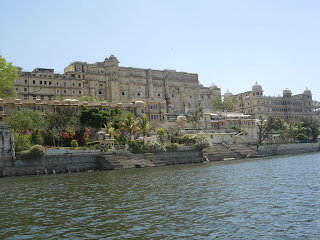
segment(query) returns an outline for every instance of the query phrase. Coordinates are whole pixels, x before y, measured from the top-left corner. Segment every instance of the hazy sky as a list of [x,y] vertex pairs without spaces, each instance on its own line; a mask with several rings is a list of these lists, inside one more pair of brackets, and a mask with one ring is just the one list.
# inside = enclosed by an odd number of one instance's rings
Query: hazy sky
[[319,82],[320,76],[320,0],[251,0],[187,1],[164,0],[124,1],[93,0],[87,1],[75,0],[30,0],[26,1],[16,0],[0,0],[0,52],[7,61],[30,71],[37,67],[54,68],[56,72],[62,73],[65,66],[74,61],[83,61],[91,63],[103,60],[113,54],[119,59],[120,66],[159,69],[175,69],[179,71],[199,74],[199,81],[205,86],[215,83],[225,93],[228,89],[235,94],[249,90],[256,81],[262,85],[265,95],[281,95],[284,88],[289,88],[293,94],[301,93],[307,88],[312,91],[314,100],[320,100]]

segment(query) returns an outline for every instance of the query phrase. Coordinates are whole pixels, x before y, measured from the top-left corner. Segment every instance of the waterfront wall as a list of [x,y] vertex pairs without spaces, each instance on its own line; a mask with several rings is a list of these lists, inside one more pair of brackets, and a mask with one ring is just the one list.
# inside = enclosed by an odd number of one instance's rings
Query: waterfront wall
[[30,175],[50,173],[59,173],[76,172],[94,170],[98,170],[97,157],[101,152],[98,150],[79,150],[59,149],[54,150],[48,150],[45,154],[45,160],[22,160],[17,154],[17,158],[13,161],[6,159],[1,160],[0,172],[0,176],[17,176]]
[[112,169],[119,169],[139,167],[146,167],[159,166],[179,164],[196,163],[202,163],[205,159],[202,154],[202,151],[194,149],[188,147],[184,147],[179,149],[179,150],[154,153],[133,154],[129,152],[119,152],[116,154],[106,154],[99,157],[98,162],[99,166],[103,169],[111,170]]
[[[227,158],[235,158],[233,159],[245,158],[247,154],[255,154],[254,147],[237,144],[229,144],[223,145],[215,145],[213,149],[203,151],[182,146],[179,150],[156,153],[133,154],[128,151],[118,151],[102,153],[98,150],[71,150],[65,149],[49,150],[46,152],[44,161],[40,160],[29,161],[23,160],[18,155],[13,161],[11,157],[5,158],[0,158],[0,176],[15,176],[30,175],[50,173],[62,173],[101,170],[123,169],[127,168],[160,166],[178,164],[200,163],[207,159],[211,161],[215,161],[223,160]],[[260,146],[259,150],[259,154],[265,154],[269,156],[274,155],[278,155],[302,153],[319,151],[319,143],[305,143],[303,144],[289,144],[266,146]]]
[[264,145],[259,147],[259,153],[261,154],[265,154],[269,156],[272,155],[281,155],[292,154],[303,153],[319,151],[319,143],[291,143],[293,144],[268,145]]

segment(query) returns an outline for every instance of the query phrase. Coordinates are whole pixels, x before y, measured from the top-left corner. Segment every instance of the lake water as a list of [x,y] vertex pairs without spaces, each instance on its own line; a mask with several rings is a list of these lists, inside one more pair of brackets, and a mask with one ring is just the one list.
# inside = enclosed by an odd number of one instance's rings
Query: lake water
[[179,165],[149,168],[54,175],[0,178],[0,239],[320,239],[320,153],[299,155],[259,159],[184,165]]

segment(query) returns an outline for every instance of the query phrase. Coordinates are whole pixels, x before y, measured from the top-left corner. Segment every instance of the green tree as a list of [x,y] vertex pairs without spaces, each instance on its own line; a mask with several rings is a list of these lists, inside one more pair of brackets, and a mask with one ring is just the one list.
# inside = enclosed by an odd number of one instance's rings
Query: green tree
[[15,80],[19,77],[17,68],[16,68],[10,63],[6,62],[6,61],[1,55],[0,58],[0,98],[12,98],[16,96],[15,87],[15,83],[14,85]]
[[320,113],[320,102],[318,101],[313,101],[314,109],[315,112],[318,116]]
[[40,128],[42,121],[42,119],[39,113],[40,112],[29,110],[30,109],[26,110],[21,110],[23,111],[14,110],[10,116],[9,119],[8,123],[17,134],[17,138],[15,140],[15,147],[17,151],[24,150],[28,148],[30,143],[28,144],[26,143],[30,141],[29,139],[25,139],[25,135],[30,133],[30,132]]
[[123,128],[123,129],[129,133],[130,138],[131,142],[133,140],[132,137],[132,133],[136,131],[137,129],[137,122],[134,118],[132,114],[133,113],[128,112],[125,116],[123,120],[122,120],[120,124]]
[[149,131],[150,131],[151,125],[146,116],[147,115],[142,115],[142,116],[138,122],[138,128],[139,132],[143,134],[144,138]]
[[311,141],[316,142],[319,134],[319,128],[320,126],[319,121],[310,117],[302,117],[298,120],[300,121],[296,124],[300,124],[301,122],[301,128],[299,132],[297,133],[303,133],[307,135],[310,139]]
[[282,118],[276,117],[269,115],[267,118],[267,119],[260,118],[257,122],[258,131],[257,148],[261,145],[262,145],[263,140],[267,139],[270,135],[272,135],[274,131],[284,130],[284,121]]
[[302,133],[299,133],[299,134],[295,136],[295,139],[299,141],[300,142],[308,142],[309,138],[306,134]]
[[89,126],[94,128],[97,130],[105,126],[108,122],[112,122],[114,127],[117,129],[119,128],[119,124],[121,121],[122,116],[122,112],[121,110],[117,108],[113,109],[109,112],[106,112],[97,108],[93,108],[87,109],[89,108],[83,108],[80,114],[80,120],[81,124]]
[[222,100],[221,96],[217,96],[212,100],[212,104],[211,107],[212,111],[217,112],[215,111],[220,111],[225,112],[223,111],[231,112],[236,110],[236,105],[237,107],[238,102],[235,97],[229,97],[225,98]]
[[164,142],[164,137],[166,136],[166,132],[165,132],[164,128],[158,128],[156,134],[157,132],[157,137],[160,143],[163,144]]
[[195,129],[196,125],[197,124],[198,124],[200,120],[203,116],[204,113],[202,108],[200,106],[198,107],[197,108],[193,110],[189,110],[187,114],[188,114],[188,118],[187,116],[188,121],[192,123]]
[[67,108],[55,107],[55,112],[47,113],[45,117],[45,118],[47,125],[47,129],[52,135],[53,143],[55,146],[55,139],[59,140],[58,141],[58,146],[61,141],[61,135],[64,130],[66,130],[71,127],[75,124],[74,112],[71,108]]

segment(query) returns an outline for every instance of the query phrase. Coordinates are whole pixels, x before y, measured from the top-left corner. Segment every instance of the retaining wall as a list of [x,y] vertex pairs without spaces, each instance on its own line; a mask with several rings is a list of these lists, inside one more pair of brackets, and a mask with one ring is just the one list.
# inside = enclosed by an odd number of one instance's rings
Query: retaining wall
[[270,145],[264,145],[259,147],[259,151],[261,154],[272,155],[283,155],[292,154],[303,153],[319,151],[319,144],[317,143],[292,143],[294,144],[290,144]]

